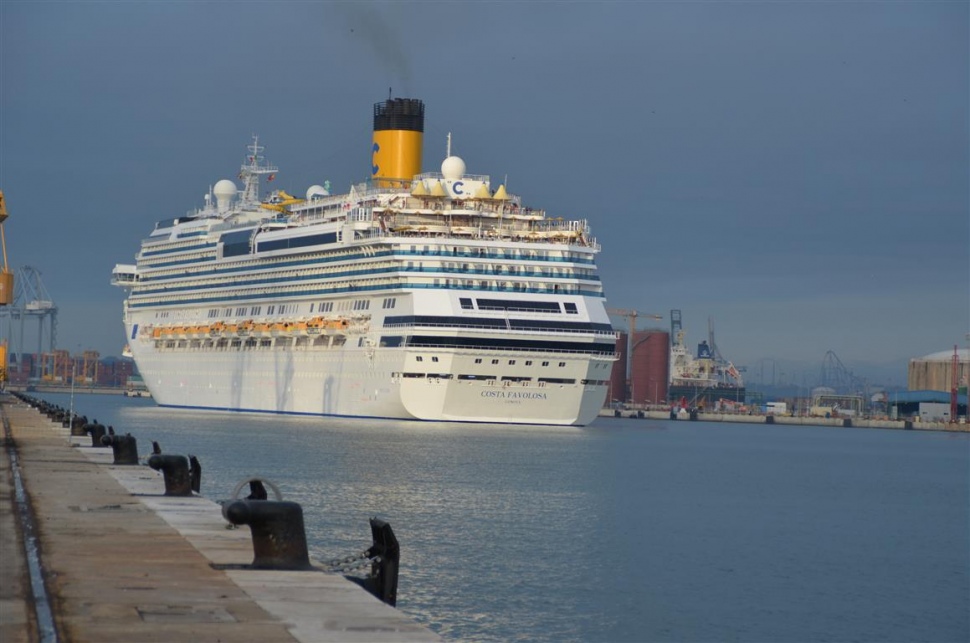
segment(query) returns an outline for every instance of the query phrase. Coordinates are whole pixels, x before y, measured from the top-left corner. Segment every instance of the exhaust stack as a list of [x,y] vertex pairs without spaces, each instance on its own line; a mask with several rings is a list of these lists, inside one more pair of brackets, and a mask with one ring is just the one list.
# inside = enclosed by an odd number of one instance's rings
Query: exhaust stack
[[374,118],[372,156],[372,178],[376,185],[383,187],[402,187],[409,188],[414,176],[421,172],[424,119],[424,105],[421,100],[406,98],[389,99],[374,105]]

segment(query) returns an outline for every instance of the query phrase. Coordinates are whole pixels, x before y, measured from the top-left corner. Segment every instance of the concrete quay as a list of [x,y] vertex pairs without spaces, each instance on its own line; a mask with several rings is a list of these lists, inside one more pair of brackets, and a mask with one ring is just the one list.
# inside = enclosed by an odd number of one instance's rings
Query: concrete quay
[[[0,396],[5,433],[0,469],[0,637],[3,643],[43,641],[139,642],[198,641],[245,643],[288,641],[319,642],[385,642],[437,641],[441,638],[341,575],[319,571],[250,570],[254,554],[249,528],[227,529],[218,504],[201,496],[165,497],[162,475],[142,465],[115,466],[110,448],[92,448],[90,437],[70,437],[69,430],[11,396]],[[30,550],[31,535],[36,543],[36,553]],[[32,574],[32,565],[39,565],[40,574]],[[22,510],[30,513],[24,525]],[[17,496],[18,483],[25,494]]]
[[[855,428],[970,432],[970,424],[963,424],[939,422],[916,422],[899,420],[851,418],[831,418],[778,415],[755,415],[728,413],[713,413],[697,412],[693,419],[686,413],[680,414],[675,421],[692,421],[761,424],[800,426],[821,426]],[[599,412],[600,417],[634,418],[656,420],[672,420],[669,410],[603,409]]]

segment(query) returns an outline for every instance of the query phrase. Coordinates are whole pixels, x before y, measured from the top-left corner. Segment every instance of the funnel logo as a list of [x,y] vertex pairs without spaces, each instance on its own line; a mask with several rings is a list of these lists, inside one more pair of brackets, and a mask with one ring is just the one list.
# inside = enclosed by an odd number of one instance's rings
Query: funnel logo
[[379,166],[375,162],[375,157],[380,150],[380,147],[378,143],[374,142],[372,148],[372,175],[376,175],[379,170]]

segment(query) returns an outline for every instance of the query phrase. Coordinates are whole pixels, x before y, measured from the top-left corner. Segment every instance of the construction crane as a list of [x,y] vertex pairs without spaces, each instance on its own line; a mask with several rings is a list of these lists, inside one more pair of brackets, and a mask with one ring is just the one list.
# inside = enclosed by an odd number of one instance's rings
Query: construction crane
[[[4,223],[8,216],[2,190],[0,190],[0,242],[2,242],[3,265],[0,271],[0,306],[8,306],[12,303],[14,295],[14,280],[12,272],[8,269],[5,239]],[[0,341],[0,387],[3,387],[7,380],[8,348],[6,339]]]
[[0,306],[6,306],[12,304],[14,297],[14,277],[12,272],[8,269],[4,227],[4,223],[8,216],[2,190],[0,190],[0,240],[2,243],[3,267],[0,271]]
[[621,309],[607,308],[607,314],[624,317],[629,321],[629,329],[627,341],[627,349],[625,369],[625,378],[627,381],[628,392],[630,388],[629,381],[632,375],[632,360],[634,348],[634,337],[636,330],[636,322],[639,317],[644,317],[653,320],[663,320],[662,315],[650,313],[643,313],[639,311],[631,309]]

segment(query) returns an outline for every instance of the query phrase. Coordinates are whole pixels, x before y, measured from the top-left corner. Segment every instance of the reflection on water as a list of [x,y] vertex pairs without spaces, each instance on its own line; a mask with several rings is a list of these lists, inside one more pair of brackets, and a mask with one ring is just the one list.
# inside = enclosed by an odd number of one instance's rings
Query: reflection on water
[[[156,439],[167,453],[197,454],[203,465],[202,494],[225,499],[239,480],[257,474],[278,483],[286,499],[303,504],[312,557],[327,559],[369,547],[368,517],[378,516],[391,523],[403,547],[398,607],[452,640],[650,641],[967,640],[970,628],[967,611],[970,442],[968,435],[605,419],[585,428],[442,424],[182,411],[156,408],[150,400],[80,395],[74,402],[78,411],[137,437],[143,455]],[[46,398],[67,407],[66,395]]]

